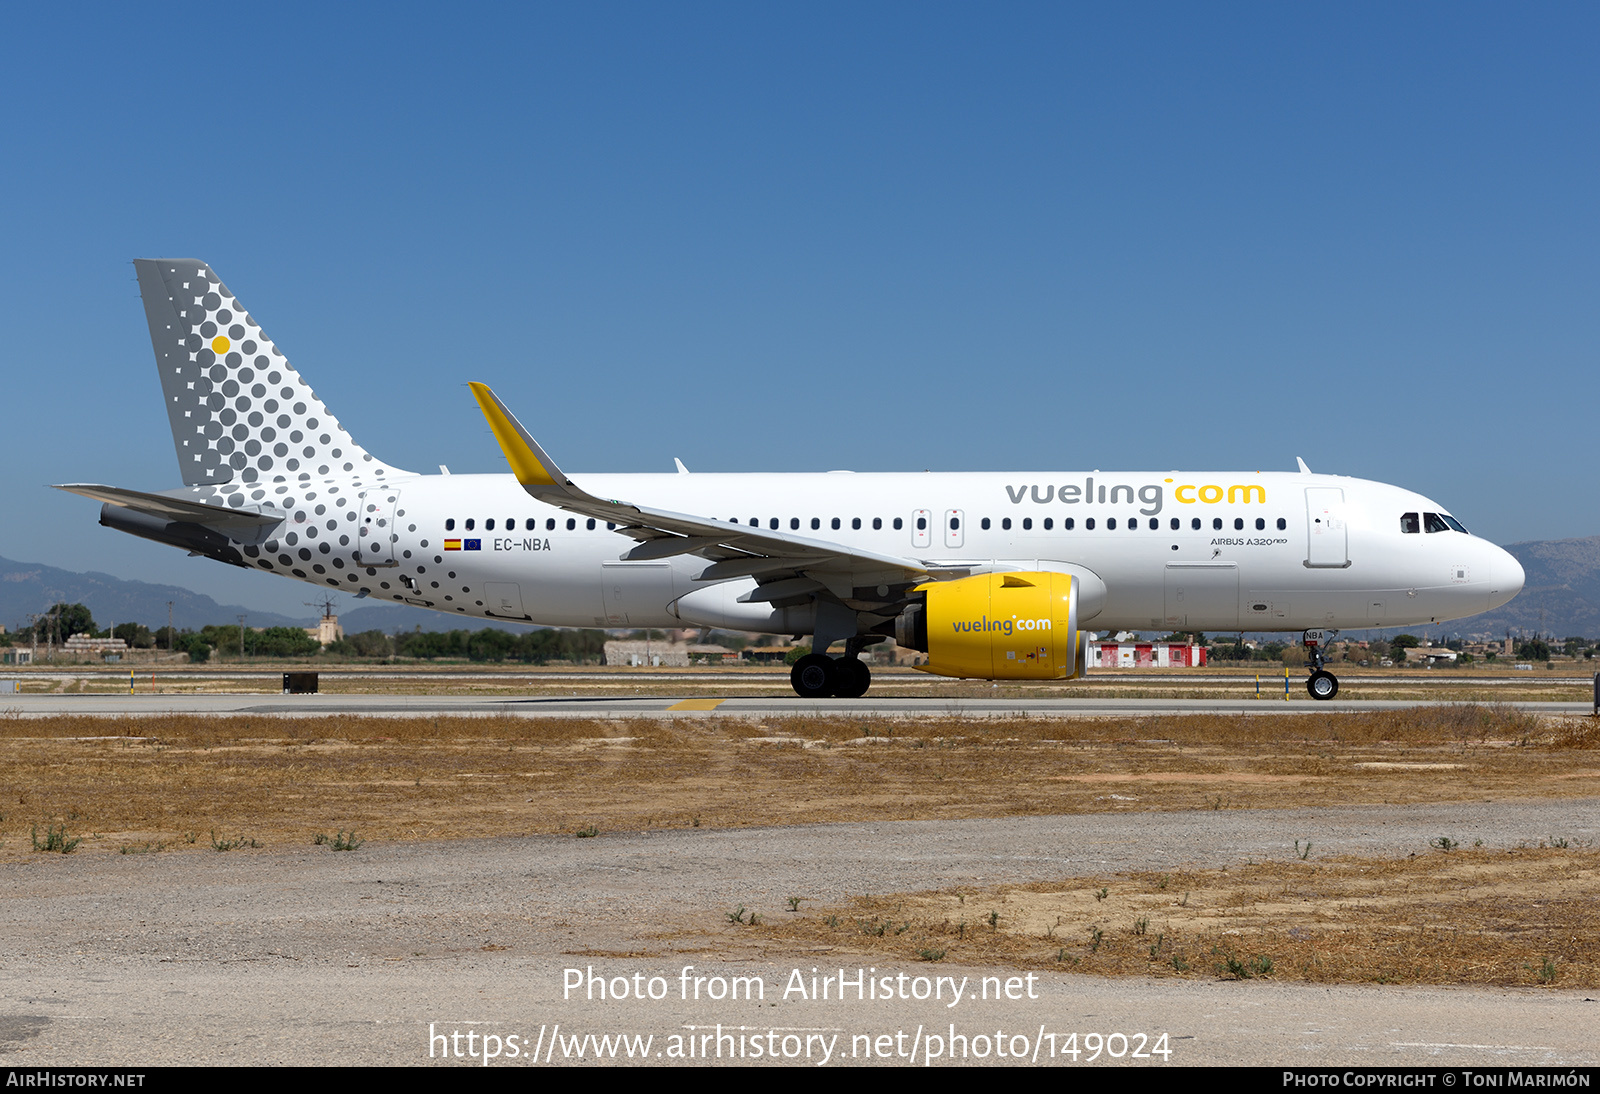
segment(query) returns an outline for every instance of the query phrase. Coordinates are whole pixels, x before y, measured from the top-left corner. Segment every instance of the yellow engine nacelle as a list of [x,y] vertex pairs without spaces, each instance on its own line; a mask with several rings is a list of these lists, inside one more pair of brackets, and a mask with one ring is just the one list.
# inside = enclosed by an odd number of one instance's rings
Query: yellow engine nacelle
[[926,650],[930,658],[921,670],[947,676],[989,679],[1065,679],[1080,676],[1084,667],[1084,645],[1077,626],[1078,579],[1070,574],[1030,571],[976,575],[951,581],[932,582],[918,587],[925,600],[908,622],[905,645]]

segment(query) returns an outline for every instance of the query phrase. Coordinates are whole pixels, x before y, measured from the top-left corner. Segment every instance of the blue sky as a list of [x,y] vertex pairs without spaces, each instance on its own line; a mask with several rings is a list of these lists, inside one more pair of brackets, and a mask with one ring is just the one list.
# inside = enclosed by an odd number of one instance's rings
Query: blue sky
[[115,5],[11,8],[0,41],[1,329],[5,339],[1,556],[188,586],[249,607],[299,612],[307,590],[98,528],[96,505],[42,487],[77,480],[159,490],[178,484],[131,258],[195,256],[208,260],[361,443],[389,463],[418,470],[501,471],[505,468],[464,383],[487,380],[569,471],[722,470],[1292,469],[1299,454],[1314,467],[1419,489],[1497,542],[1600,534],[1591,439],[1600,335],[1599,9],[1591,5],[917,5],[887,5]]

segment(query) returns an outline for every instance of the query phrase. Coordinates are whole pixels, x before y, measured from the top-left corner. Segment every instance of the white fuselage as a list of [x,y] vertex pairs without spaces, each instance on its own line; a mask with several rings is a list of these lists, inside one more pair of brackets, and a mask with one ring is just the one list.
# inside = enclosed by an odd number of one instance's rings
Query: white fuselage
[[[468,383],[513,474],[419,476],[385,463],[361,447],[210,267],[197,259],[139,259],[134,262],[183,487],[157,495],[94,483],[61,487],[102,502],[102,524],[227,562],[283,574],[348,593],[433,608],[452,616],[583,627],[699,625],[769,633],[814,634],[824,644],[892,633],[918,642],[919,602],[945,598],[918,585],[988,572],[1068,572],[1074,618],[1098,629],[1283,630],[1416,625],[1473,615],[1507,602],[1522,586],[1523,570],[1509,554],[1472,535],[1425,497],[1378,483],[1326,475],[1239,473],[704,474],[566,476],[485,383]],[[814,695],[842,690],[824,665]],[[606,526],[613,512],[630,534]]]
[[[1442,507],[1413,492],[1371,481],[1300,473],[908,473],[575,475],[589,493],[670,511],[766,528],[960,571],[1063,569],[1103,582],[1103,598],[1088,597],[1084,625],[1103,630],[1298,630],[1422,625],[1481,613],[1508,601],[1522,586],[1522,567],[1500,547],[1457,530],[1402,532],[1404,514],[1444,514]],[[767,603],[738,603],[755,583],[746,578],[710,586],[694,579],[709,563],[691,554],[640,563],[619,560],[636,542],[599,522],[534,501],[511,475],[399,475],[386,482],[322,493],[363,496],[371,533],[384,526],[394,564],[369,552],[359,561],[335,540],[348,524],[310,539],[303,525],[287,523],[264,545],[243,548],[247,564],[383,600],[430,607],[452,615],[580,627],[713,626],[756,631],[805,631],[805,620]],[[327,517],[351,519],[344,505]]]

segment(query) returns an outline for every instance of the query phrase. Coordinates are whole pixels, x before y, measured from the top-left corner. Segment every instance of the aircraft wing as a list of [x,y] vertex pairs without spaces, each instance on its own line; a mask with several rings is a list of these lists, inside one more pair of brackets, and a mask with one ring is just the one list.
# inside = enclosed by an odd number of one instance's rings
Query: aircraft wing
[[163,520],[207,526],[223,531],[254,532],[284,520],[284,514],[270,511],[264,512],[257,507],[249,506],[238,508],[208,504],[186,498],[177,498],[162,494],[149,493],[96,484],[63,484],[54,487]]
[[486,384],[474,382],[469,385],[519,482],[530,495],[545,503],[617,525],[615,530],[641,542],[621,557],[627,560],[656,559],[692,553],[711,562],[696,580],[713,581],[754,576],[760,587],[742,599],[780,604],[826,588],[841,600],[880,604],[899,599],[908,585],[935,577],[964,575],[967,570],[944,570],[915,559],[860,550],[833,542],[653,508],[620,499],[602,499],[585,491],[564,474]]

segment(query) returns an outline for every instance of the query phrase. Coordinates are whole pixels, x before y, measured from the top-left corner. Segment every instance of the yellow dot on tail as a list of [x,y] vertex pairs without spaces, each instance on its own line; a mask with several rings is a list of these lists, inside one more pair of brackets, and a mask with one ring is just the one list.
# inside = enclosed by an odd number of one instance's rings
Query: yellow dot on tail
[[231,343],[227,337],[220,335],[213,339],[211,346],[214,352],[220,355],[225,353],[229,350]]

